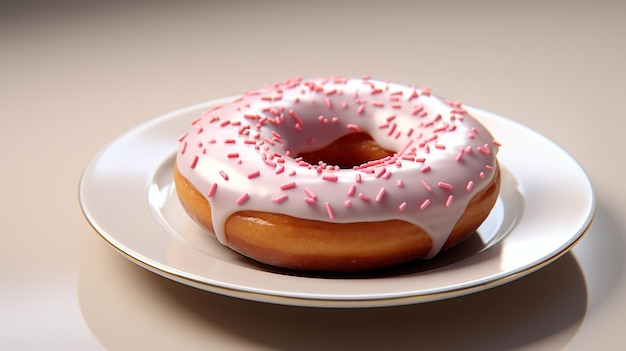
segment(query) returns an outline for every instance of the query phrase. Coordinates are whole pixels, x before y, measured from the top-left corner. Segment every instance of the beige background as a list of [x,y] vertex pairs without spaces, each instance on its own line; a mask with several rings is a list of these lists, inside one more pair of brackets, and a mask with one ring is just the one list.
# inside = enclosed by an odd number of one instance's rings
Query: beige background
[[[624,170],[624,98],[626,91],[626,2],[618,1],[360,1],[235,1],[215,2],[141,2],[109,1],[90,5],[80,1],[2,3],[0,9],[0,144],[5,165],[0,174],[0,349],[217,349],[375,350],[380,349],[588,349],[602,343],[604,349],[618,349],[622,344],[626,307],[625,238],[626,234]],[[581,243],[569,254],[544,269],[512,283],[474,295],[422,305],[362,310],[333,310],[286,307],[239,300],[196,290],[154,275],[124,259],[93,232],[80,213],[76,190],[82,169],[94,154],[123,132],[161,114],[197,102],[228,96],[291,76],[309,77],[332,74],[371,77],[432,88],[440,95],[494,112],[529,126],[561,145],[581,163],[594,183],[598,202],[596,222]]]

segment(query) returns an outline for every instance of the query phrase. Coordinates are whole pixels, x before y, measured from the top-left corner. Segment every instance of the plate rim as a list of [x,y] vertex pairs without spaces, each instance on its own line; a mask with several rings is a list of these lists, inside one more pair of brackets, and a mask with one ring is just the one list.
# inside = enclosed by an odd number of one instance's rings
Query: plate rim
[[[514,271],[504,275],[467,282],[455,288],[442,291],[428,292],[421,294],[387,294],[373,298],[365,298],[352,295],[341,297],[333,297],[314,295],[304,296],[297,294],[263,292],[222,284],[216,284],[214,279],[199,279],[176,269],[155,261],[148,257],[139,257],[130,253],[113,235],[100,226],[91,214],[85,199],[86,187],[85,179],[93,171],[93,167],[110,148],[123,140],[178,116],[230,101],[233,97],[226,97],[187,106],[170,112],[144,122],[127,131],[110,142],[91,158],[81,173],[78,189],[79,204],[83,215],[94,231],[118,252],[131,261],[152,272],[172,280],[201,289],[237,298],[288,305],[316,307],[378,307],[411,304],[445,299],[477,292],[504,284],[529,274],[555,261],[566,253],[582,239],[591,226],[595,216],[596,198],[591,181],[587,173],[574,157],[553,141],[536,131],[508,118],[474,107],[466,106],[469,111],[479,115],[485,115],[523,130],[543,139],[562,153],[578,168],[587,184],[586,190],[590,200],[587,214],[583,226],[548,257],[538,261],[530,262]],[[211,280],[213,284],[206,281]]]

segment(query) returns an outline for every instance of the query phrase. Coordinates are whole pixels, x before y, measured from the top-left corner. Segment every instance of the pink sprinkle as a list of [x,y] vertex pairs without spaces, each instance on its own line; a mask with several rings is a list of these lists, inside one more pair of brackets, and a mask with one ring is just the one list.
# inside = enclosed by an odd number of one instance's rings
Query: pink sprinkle
[[423,180],[422,179],[421,183],[424,188],[428,191],[431,192],[432,190],[432,188]]
[[223,178],[225,180],[229,180],[229,176],[222,170],[220,170],[219,173]]
[[296,182],[294,181],[287,183],[280,186],[281,191],[282,190],[286,190],[291,189],[296,187]]
[[299,115],[293,110],[289,110],[288,113],[297,123],[297,124],[302,125],[303,123],[303,122]]
[[362,179],[362,177],[360,173],[356,173],[355,178],[355,179],[357,183],[361,183]]
[[180,153],[183,154],[185,153],[186,149],[188,144],[187,141],[183,141]]
[[450,207],[453,201],[454,197],[453,195],[449,195],[446,200],[445,205],[446,208]]
[[438,185],[440,188],[448,190],[453,190],[453,185],[452,185],[448,183],[443,182],[439,182]]
[[239,157],[239,153],[229,153],[228,156],[228,158],[235,158]]
[[373,101],[371,102],[372,106],[379,107],[384,107],[384,103],[380,101]]
[[347,102],[343,101],[345,102],[342,102],[342,109],[344,109],[344,110],[348,108],[348,106]]
[[355,194],[356,190],[356,186],[353,184],[352,184],[349,189],[347,193],[347,195],[351,197]]
[[236,201],[237,205],[241,205],[247,201],[249,197],[248,193],[243,193]]
[[502,144],[496,140],[493,140],[492,143],[497,146],[499,147],[503,145]]
[[213,183],[210,189],[209,190],[208,195],[207,195],[209,198],[214,196],[213,195],[215,194],[217,187],[217,183]]
[[407,203],[406,202],[402,202],[398,207],[398,209],[400,212],[404,212],[407,207]]
[[331,206],[329,202],[326,202],[325,205],[328,215],[330,219],[334,219],[335,217],[334,213]]
[[308,188],[304,187],[306,188],[303,189],[304,191],[309,197],[310,198],[314,200],[317,198],[316,194]]
[[364,105],[360,105],[357,109],[357,113],[359,114],[363,114],[365,109],[365,106]]
[[209,113],[215,111],[216,111],[222,108],[222,105],[217,105],[213,106],[206,111],[205,112],[205,113]]
[[230,144],[234,144],[235,143],[235,139],[226,139],[225,138],[224,143]]
[[489,155],[491,153],[488,144],[484,144],[484,146],[482,147],[478,147],[477,150],[481,153],[485,155]]
[[471,179],[470,182],[469,180],[466,186],[466,191],[469,192],[473,189],[474,183]]
[[361,130],[357,125],[353,124],[348,124],[347,127],[349,129],[356,132],[361,132]]
[[193,170],[195,168],[198,162],[199,158],[197,155],[195,155],[193,160],[190,166]]
[[244,95],[251,96],[260,95],[260,92],[257,90],[253,90],[251,91],[244,91]]
[[375,176],[376,178],[380,178],[381,177],[385,174],[386,170],[384,167],[382,167],[377,170],[379,171],[376,171]]
[[395,130],[397,126],[397,125],[395,122],[391,124],[391,128],[389,130],[387,134],[387,136],[391,136]]
[[429,206],[431,201],[429,200],[431,199],[427,199],[425,200],[424,201],[420,206],[420,210],[424,210]]
[[281,203],[287,200],[288,199],[288,195],[284,194],[283,195],[276,197],[272,198],[272,202],[277,203]]
[[280,165],[276,171],[275,170],[275,174],[279,174],[283,173],[285,169],[284,165]]
[[317,200],[309,197],[307,197],[303,199],[306,203],[310,204],[314,204],[316,201]]
[[351,200],[347,200],[344,202],[344,206],[347,208],[351,207],[352,205],[352,204]]
[[331,100],[328,98],[326,98],[325,101],[327,108],[332,109],[333,106]]
[[366,195],[362,193],[359,193],[358,197],[359,195],[359,199],[360,198],[365,201],[370,201],[370,198]]
[[386,193],[386,187],[385,189],[384,187],[380,189],[375,199],[376,202],[381,202],[383,199]]
[[249,133],[248,129],[251,127],[248,125],[244,126],[241,126],[238,130],[238,134],[240,134],[240,135],[245,133]]
[[322,179],[326,181],[330,181],[334,182],[338,181],[338,176],[336,175],[325,175],[321,177],[323,178]]
[[265,136],[264,141],[265,142],[268,144],[273,145],[271,146],[275,145],[275,143],[271,138],[270,140],[267,136],[266,138]]
[[260,172],[261,171],[257,170],[253,172],[252,172],[247,175],[248,179],[250,179],[260,176]]
[[485,173],[481,171],[479,174],[479,177],[482,179],[486,178],[485,177]]
[[431,170],[431,169],[430,165],[426,165],[419,170],[424,173],[425,173]]
[[403,181],[400,179],[398,179],[397,182],[397,187],[402,188],[404,185]]

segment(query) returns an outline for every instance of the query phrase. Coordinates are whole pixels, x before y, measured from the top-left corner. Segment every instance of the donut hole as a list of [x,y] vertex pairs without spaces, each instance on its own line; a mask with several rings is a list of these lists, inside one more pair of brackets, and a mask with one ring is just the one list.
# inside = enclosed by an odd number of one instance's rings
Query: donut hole
[[336,140],[324,148],[308,152],[301,153],[297,156],[302,158],[302,160],[310,164],[318,164],[321,162],[331,165],[339,166],[342,169],[351,169],[356,166],[372,161],[380,159],[394,154],[394,152],[384,149],[367,133],[359,132],[361,133],[352,133],[344,136]]

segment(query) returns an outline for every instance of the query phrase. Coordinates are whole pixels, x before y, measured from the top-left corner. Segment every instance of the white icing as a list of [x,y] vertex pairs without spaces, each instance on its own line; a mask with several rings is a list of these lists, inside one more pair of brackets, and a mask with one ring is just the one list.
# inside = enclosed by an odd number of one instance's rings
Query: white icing
[[[399,219],[418,225],[430,235],[433,241],[432,257],[439,251],[472,197],[489,183],[495,172],[497,147],[490,133],[457,103],[442,100],[430,94],[429,90],[372,80],[332,77],[327,79],[287,80],[256,91],[247,92],[230,103],[205,112],[182,138],[177,160],[178,169],[210,202],[216,237],[225,244],[224,223],[230,215],[242,209],[279,213],[306,219],[343,223]],[[341,169],[330,166],[302,165],[290,155],[323,148],[337,139],[357,130],[367,133],[381,146],[397,153],[383,164],[361,169]],[[472,182],[471,190],[467,190],[468,182]],[[431,203],[422,210],[425,201]]]

